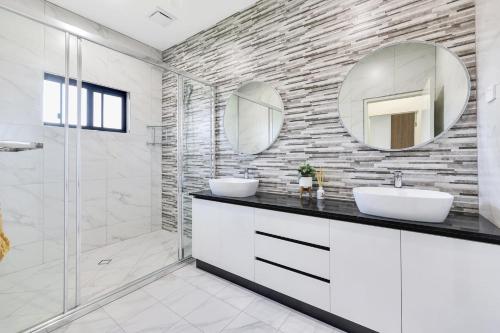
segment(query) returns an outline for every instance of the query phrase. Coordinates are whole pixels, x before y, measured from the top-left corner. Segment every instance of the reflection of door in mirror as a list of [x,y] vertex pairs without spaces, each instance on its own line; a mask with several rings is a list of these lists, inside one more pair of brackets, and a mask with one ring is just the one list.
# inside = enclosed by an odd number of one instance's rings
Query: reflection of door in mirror
[[[390,150],[408,149],[430,142],[448,130],[458,119],[466,107],[469,96],[470,81],[467,70],[459,58],[447,49],[430,43],[414,42],[403,42],[376,50],[359,61],[349,72],[341,87],[338,99],[339,114],[343,125],[353,137],[375,149]],[[415,128],[409,129],[411,115],[402,116],[407,113],[413,113]],[[403,133],[403,128],[407,128],[407,133]]]
[[415,118],[416,112],[410,112],[412,113],[395,114],[391,115],[391,149],[402,149],[414,146],[415,144]]
[[444,100],[444,93],[445,93],[443,88],[442,88],[437,92],[434,104],[434,135],[436,136],[440,134],[444,131],[444,112],[445,114],[444,109],[445,105]]
[[434,106],[431,102],[431,97],[427,91],[417,91],[364,100],[364,104],[365,122],[364,126],[365,130],[365,142],[373,146],[385,149],[401,149],[408,148],[426,141],[434,136],[433,116]]

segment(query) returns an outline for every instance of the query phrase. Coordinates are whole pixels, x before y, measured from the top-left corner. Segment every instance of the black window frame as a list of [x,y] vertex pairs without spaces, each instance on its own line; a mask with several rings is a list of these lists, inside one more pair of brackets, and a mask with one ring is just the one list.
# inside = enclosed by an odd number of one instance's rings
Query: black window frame
[[[82,81],[82,90],[84,87],[87,91],[87,126],[82,126],[83,129],[103,131],[123,133],[127,133],[127,108],[128,92],[94,84],[88,82]],[[122,123],[120,129],[103,127],[104,117],[104,95],[108,95],[118,97],[122,99]],[[44,73],[44,81],[52,81],[60,84],[60,109],[63,113],[63,89],[65,82],[65,78],[61,76],[49,73]],[[94,112],[94,93],[101,93],[101,126],[94,126],[93,118]],[[64,127],[64,123],[62,121],[62,113],[60,116],[60,123],[44,122],[44,125]],[[70,86],[76,86],[78,81],[74,79],[70,79],[69,82]],[[76,125],[68,125],[72,128],[76,128]]]

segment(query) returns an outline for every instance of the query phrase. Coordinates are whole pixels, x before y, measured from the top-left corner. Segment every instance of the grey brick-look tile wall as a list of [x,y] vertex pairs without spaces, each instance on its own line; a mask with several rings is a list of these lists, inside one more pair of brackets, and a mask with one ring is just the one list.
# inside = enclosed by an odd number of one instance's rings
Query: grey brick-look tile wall
[[164,128],[162,142],[162,228],[171,231],[175,231],[177,223],[177,121],[176,117],[177,107],[177,76],[171,73],[165,72],[162,79],[163,92],[162,93],[162,125]]
[[[184,156],[183,171],[183,178],[184,228],[186,235],[190,238],[191,230],[191,198],[188,193],[199,191],[207,188],[207,181],[211,176],[212,167],[211,148],[211,89],[207,86],[186,78],[183,83],[184,89],[183,107],[185,116],[184,117],[183,146],[181,147]],[[162,147],[162,214],[163,228],[172,231],[176,230],[177,220],[177,125],[177,91],[178,87],[177,76],[166,72],[163,78],[163,113],[162,122],[166,129]]]
[[[392,170],[403,170],[405,186],[446,191],[456,196],[452,210],[473,213],[478,212],[476,106],[475,10],[474,0],[261,0],[254,6],[230,17],[211,28],[164,52],[163,57],[165,62],[200,76],[217,85],[216,108],[216,158],[217,176],[241,176],[243,167],[250,167],[253,175],[261,181],[260,191],[297,195],[298,181],[296,167],[305,160],[327,172],[326,190],[328,198],[352,200],[352,187],[360,186],[392,184]],[[341,83],[352,66],[361,58],[373,50],[393,42],[415,40],[436,42],[449,48],[463,60],[470,72],[473,89],[466,112],[448,134],[420,149],[404,152],[383,152],[368,148],[351,137],[340,123],[337,107],[337,97]],[[253,157],[234,154],[224,134],[223,117],[227,98],[242,82],[259,80],[271,83],[281,94],[285,107],[285,123],[279,139],[266,151]],[[174,122],[175,113],[164,113],[166,123]],[[164,85],[164,94],[168,103],[171,85]],[[170,188],[165,188],[164,200],[171,200]]]

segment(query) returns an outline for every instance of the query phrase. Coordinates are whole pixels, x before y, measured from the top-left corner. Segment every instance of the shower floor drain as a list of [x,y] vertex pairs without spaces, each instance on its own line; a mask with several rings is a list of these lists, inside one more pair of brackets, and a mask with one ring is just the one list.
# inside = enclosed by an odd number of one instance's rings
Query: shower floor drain
[[105,265],[109,264],[112,260],[113,259],[105,259],[101,260],[98,264],[99,265]]

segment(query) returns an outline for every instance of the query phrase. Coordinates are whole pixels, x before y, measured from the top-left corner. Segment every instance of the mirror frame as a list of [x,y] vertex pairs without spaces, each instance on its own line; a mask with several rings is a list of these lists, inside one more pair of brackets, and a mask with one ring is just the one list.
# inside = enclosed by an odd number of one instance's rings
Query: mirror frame
[[[349,70],[342,81],[337,97],[337,107],[340,123],[347,133],[359,143],[374,150],[391,152],[395,152],[415,150],[423,147],[437,140],[449,132],[450,129],[457,124],[467,108],[470,101],[472,85],[469,71],[467,67],[457,54],[445,46],[432,42],[413,40],[409,40],[407,41],[393,42],[373,50],[359,59]],[[364,142],[360,141],[357,137],[353,135],[350,129],[345,125],[341,115],[340,102],[340,96],[346,80],[358,64],[363,60],[377,52],[387,48],[406,44],[418,44],[429,45],[446,50],[449,53],[458,61],[466,74],[467,86],[467,94],[465,102],[460,112],[450,125],[443,130],[440,134],[431,139],[408,148],[394,149],[385,149],[373,146]]]
[[[256,155],[261,153],[267,150],[272,146],[273,146],[278,139],[280,135],[284,125],[285,121],[285,107],[282,96],[279,92],[274,86],[267,82],[258,80],[249,80],[251,81],[246,81],[239,84],[236,90],[233,90],[229,96],[226,100],[226,103],[223,118],[223,122],[224,134],[232,149],[236,153],[240,155]],[[251,83],[259,83],[267,85],[270,88],[280,97],[281,102],[283,106],[282,112],[283,118],[279,128],[278,133],[276,137],[267,147],[255,153],[248,153],[242,152],[236,149],[233,144],[228,138],[228,136],[225,122],[225,118],[228,108],[227,108],[229,100],[234,94],[236,92],[242,87]]]

